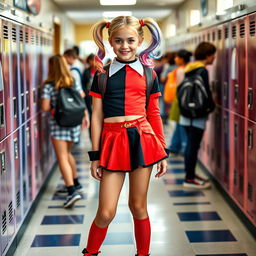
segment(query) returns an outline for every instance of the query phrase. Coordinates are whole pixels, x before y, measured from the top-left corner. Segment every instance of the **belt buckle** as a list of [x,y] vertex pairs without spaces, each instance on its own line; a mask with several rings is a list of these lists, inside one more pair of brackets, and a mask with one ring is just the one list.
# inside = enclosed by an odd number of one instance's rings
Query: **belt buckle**
[[125,123],[124,122],[123,127],[128,128],[129,128],[133,125],[130,123]]

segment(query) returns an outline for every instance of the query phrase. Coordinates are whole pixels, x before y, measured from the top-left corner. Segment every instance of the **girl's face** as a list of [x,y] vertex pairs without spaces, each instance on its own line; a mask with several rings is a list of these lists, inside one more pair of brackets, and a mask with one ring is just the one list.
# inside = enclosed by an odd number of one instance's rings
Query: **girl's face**
[[174,60],[176,65],[181,66],[179,65],[184,65],[184,61],[183,58],[178,57],[180,56],[175,56],[175,59]]
[[117,30],[112,34],[110,39],[109,40],[110,44],[113,48],[114,53],[117,55],[117,59],[121,60],[122,61],[130,61],[135,60],[136,56],[137,49],[141,44],[143,40],[144,39],[140,37],[136,31],[130,28],[129,27],[128,25]]

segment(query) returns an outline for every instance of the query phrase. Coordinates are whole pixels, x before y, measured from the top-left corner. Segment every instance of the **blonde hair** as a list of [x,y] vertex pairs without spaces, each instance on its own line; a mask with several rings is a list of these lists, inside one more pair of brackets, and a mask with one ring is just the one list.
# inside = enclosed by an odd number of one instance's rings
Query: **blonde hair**
[[44,85],[49,83],[54,82],[55,89],[58,90],[63,87],[69,87],[73,86],[74,82],[74,80],[68,67],[66,61],[64,57],[58,54],[49,58],[49,67],[48,76],[46,80],[44,81],[42,85],[44,86]]
[[141,52],[139,56],[140,60],[144,65],[152,67],[153,63],[152,59],[157,59],[160,55],[160,50],[157,54],[153,52],[160,46],[161,40],[161,31],[159,27],[155,21],[151,18],[146,18],[142,20],[138,20],[135,16],[118,16],[111,21],[111,23],[104,19],[100,21],[93,26],[93,37],[95,42],[99,49],[97,54],[95,58],[95,66],[100,72],[104,72],[103,65],[102,61],[105,56],[106,50],[105,52],[105,47],[103,43],[103,29],[106,27],[108,30],[108,35],[110,40],[112,35],[116,30],[117,30],[125,26],[129,26],[137,31],[139,37],[143,37],[144,34],[143,29],[144,25],[148,28],[151,35],[151,41],[147,49]]

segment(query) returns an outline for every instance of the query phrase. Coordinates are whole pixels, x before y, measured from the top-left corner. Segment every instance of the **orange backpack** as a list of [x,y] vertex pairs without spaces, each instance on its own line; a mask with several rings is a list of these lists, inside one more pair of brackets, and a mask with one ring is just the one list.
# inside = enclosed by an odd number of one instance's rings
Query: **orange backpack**
[[179,68],[180,67],[176,68],[172,71],[173,72],[168,73],[167,78],[164,89],[164,93],[163,97],[165,102],[170,104],[171,103],[172,103],[175,97],[176,93],[176,89],[177,85],[176,78],[177,71]]

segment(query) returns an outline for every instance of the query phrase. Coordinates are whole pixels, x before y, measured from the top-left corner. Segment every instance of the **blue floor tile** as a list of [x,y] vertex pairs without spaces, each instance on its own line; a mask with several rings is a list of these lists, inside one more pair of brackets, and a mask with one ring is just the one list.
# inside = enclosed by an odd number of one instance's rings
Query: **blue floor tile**
[[174,203],[172,204],[178,206],[187,205],[208,205],[212,203],[209,202],[182,202],[178,203]]
[[[84,188],[88,188],[89,186],[89,184],[87,183],[83,183],[81,182],[82,187]],[[58,184],[56,188],[57,189],[61,188],[65,185],[63,184]]]
[[221,220],[221,219],[217,212],[179,212],[176,214],[178,214],[180,221],[214,221]]
[[194,191],[177,190],[169,190],[168,192],[170,197],[194,197],[205,196],[203,192],[201,191],[196,190]]
[[80,234],[72,234],[60,235],[54,234],[52,235],[36,235],[31,246],[32,247],[51,247],[70,246],[79,246],[80,242]]
[[[53,194],[52,200],[66,200],[66,196],[54,195]],[[82,199],[87,199],[87,195],[85,194],[81,194]]]
[[84,216],[85,215],[60,215],[56,216],[44,216],[43,221],[42,219],[41,225],[58,225],[75,224],[83,224]]
[[[56,209],[60,208],[63,209],[63,206],[59,205],[52,205],[47,207],[49,208],[47,209]],[[83,205],[75,205],[71,208],[84,208],[87,206]]]
[[164,179],[164,183],[167,185],[176,185],[174,184],[179,185],[183,184],[184,179],[182,178],[172,179],[174,178],[170,178],[168,179]]
[[167,173],[180,174],[181,174],[185,173],[184,168],[173,168],[169,167],[167,170]]
[[198,256],[246,256],[248,255],[244,253],[241,253],[237,254],[209,254],[205,255],[204,253],[204,255],[200,254],[201,255],[195,255]]
[[184,164],[184,160],[179,160],[171,159],[170,158],[169,163],[174,164]]
[[205,230],[201,231],[186,231],[186,234],[188,238],[191,243],[214,242],[223,242],[236,241],[235,237],[232,234],[229,230],[212,230],[206,231],[208,230]]
[[113,220],[112,222],[115,223],[128,223],[132,222],[131,214],[129,213],[119,213],[121,214],[117,214]]
[[130,232],[114,232],[112,233],[108,233],[104,242],[103,245],[114,245],[129,244],[133,244],[133,234]]

